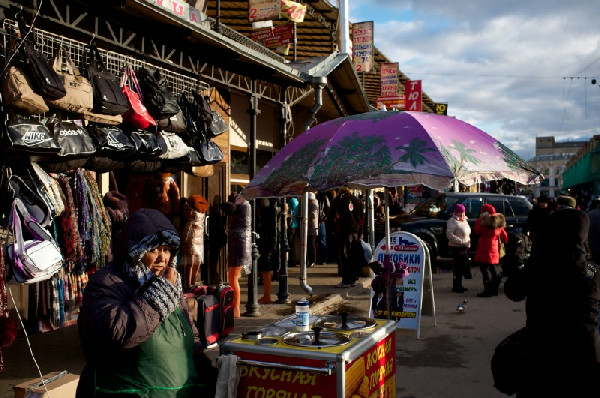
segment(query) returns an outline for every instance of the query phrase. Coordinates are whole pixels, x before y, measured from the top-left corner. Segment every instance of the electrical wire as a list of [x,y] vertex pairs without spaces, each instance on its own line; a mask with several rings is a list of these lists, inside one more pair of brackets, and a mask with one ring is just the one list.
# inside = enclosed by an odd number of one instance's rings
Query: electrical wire
[[30,26],[28,32],[22,38],[19,44],[16,49],[11,55],[9,59],[7,61],[1,74],[0,75],[4,75],[5,72],[10,65],[10,64],[15,56],[23,45],[27,38],[32,32],[37,18],[40,13],[41,7],[43,3],[43,0],[40,0],[38,7]]
[[20,312],[15,301],[11,288],[8,285],[8,290],[10,294],[11,299],[17,314],[20,323],[22,328],[33,360],[38,372],[45,391],[49,398],[51,398],[51,395],[47,388],[44,378],[38,363],[34,355],[28,335],[25,326],[21,317]]

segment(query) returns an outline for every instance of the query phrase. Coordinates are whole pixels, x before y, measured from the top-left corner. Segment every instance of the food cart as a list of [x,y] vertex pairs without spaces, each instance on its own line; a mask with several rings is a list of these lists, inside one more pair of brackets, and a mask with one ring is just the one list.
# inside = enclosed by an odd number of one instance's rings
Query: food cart
[[245,398],[354,398],[395,397],[395,321],[363,318],[346,314],[315,317],[311,316],[311,331],[296,331],[292,316],[284,318],[258,331],[246,333],[223,344],[222,353],[230,353],[239,356],[240,378],[236,397]]

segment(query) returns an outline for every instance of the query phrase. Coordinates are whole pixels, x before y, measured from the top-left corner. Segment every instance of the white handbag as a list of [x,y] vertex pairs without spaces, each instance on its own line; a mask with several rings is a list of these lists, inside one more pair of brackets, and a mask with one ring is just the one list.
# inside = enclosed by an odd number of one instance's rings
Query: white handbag
[[159,143],[162,148],[166,148],[166,152],[160,155],[159,158],[165,160],[176,160],[188,155],[194,149],[186,144],[181,137],[174,133],[164,131],[158,132],[158,137]]
[[[63,258],[58,247],[50,234],[43,228],[36,221],[27,211],[20,199],[14,199],[11,214],[11,228],[14,239],[14,243],[8,246],[8,254],[14,278],[18,283],[30,284],[50,279],[55,273],[59,271],[63,264]],[[30,240],[24,240],[22,235],[21,224],[22,222],[30,232],[34,238]],[[23,222],[20,217],[19,212],[23,217]]]

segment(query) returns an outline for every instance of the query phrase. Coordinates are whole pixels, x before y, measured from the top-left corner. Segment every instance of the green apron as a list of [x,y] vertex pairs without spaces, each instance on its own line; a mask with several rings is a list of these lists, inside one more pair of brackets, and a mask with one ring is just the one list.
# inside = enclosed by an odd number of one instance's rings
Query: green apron
[[198,382],[192,356],[194,343],[194,337],[191,327],[178,307],[169,317],[162,322],[150,339],[140,345],[109,361],[110,366],[106,368],[97,368],[95,379],[95,397],[105,396],[110,397],[125,396],[151,398],[194,397],[203,391],[202,386]]

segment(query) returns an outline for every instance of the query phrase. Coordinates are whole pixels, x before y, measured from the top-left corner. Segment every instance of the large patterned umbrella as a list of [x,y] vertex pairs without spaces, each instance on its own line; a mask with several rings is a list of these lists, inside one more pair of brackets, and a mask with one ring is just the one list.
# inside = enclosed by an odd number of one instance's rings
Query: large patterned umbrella
[[243,191],[245,198],[293,196],[301,194],[307,190],[324,190],[345,186],[362,189],[386,186],[403,186],[423,184],[435,189],[446,189],[453,180],[469,185],[484,181],[506,178],[525,184],[539,181],[539,173],[496,139],[472,125],[452,117],[420,112],[395,112],[375,111],[332,120],[318,125],[302,133],[283,148],[262,168]]

